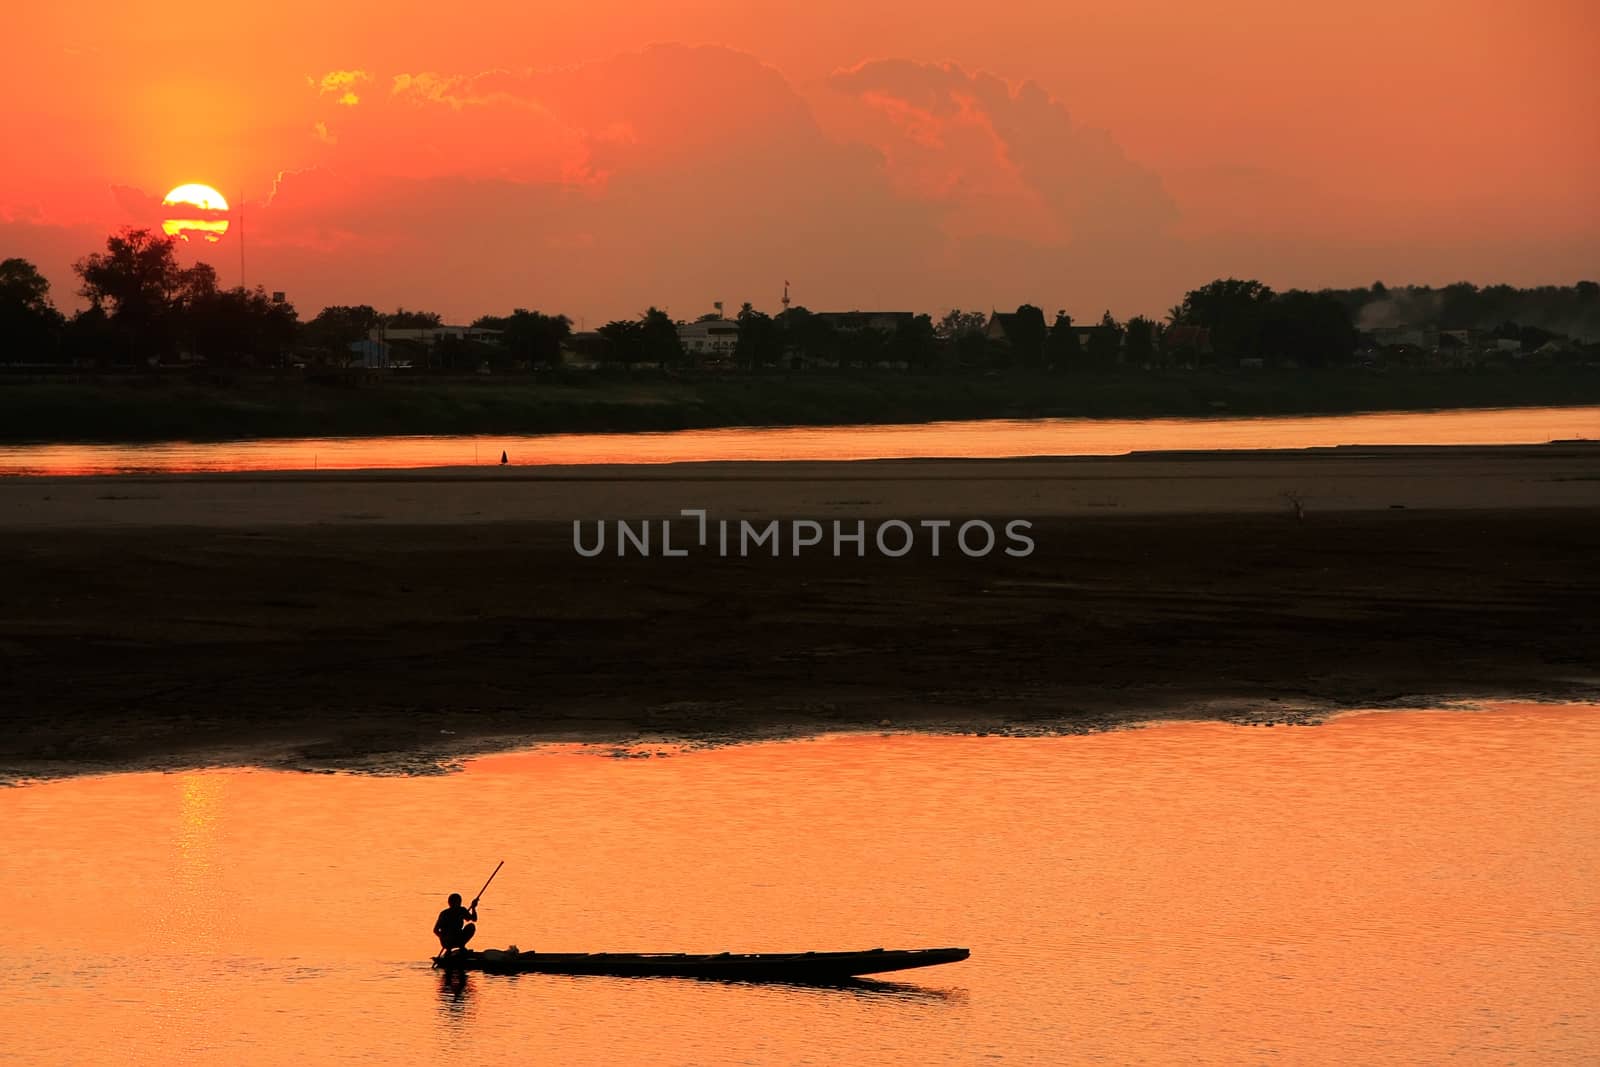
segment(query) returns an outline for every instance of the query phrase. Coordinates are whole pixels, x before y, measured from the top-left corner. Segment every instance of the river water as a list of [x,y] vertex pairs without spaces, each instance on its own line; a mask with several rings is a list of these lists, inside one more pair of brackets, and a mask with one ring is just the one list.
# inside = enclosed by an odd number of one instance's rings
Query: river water
[[845,460],[901,458],[1000,458],[1047,455],[1113,455],[1136,451],[1333,447],[1341,445],[1476,445],[1527,444],[1600,435],[1600,407],[1564,407],[1272,418],[987,420],[875,426],[738,428],[647,434],[580,434],[541,436],[316,438],[236,441],[219,443],[167,442],[132,445],[0,445],[0,475],[75,475],[116,473],[338,469],[398,469],[497,464],[502,452],[516,465],[647,463],[734,460]]
[[[114,775],[0,789],[0,911],[8,916],[8,966],[0,971],[0,1061],[34,1064],[128,1063],[975,1064],[1337,1062],[1579,1063],[1600,1058],[1600,709],[1506,706],[1490,710],[1354,714],[1311,729],[1180,723],[1081,737],[1035,739],[854,735],[627,758],[565,745],[479,759],[447,777],[381,778],[244,771]],[[972,960],[860,990],[597,978],[471,976],[456,988],[428,968],[431,922],[449,890],[471,894],[499,858],[507,864],[484,900],[481,942],[548,950],[745,951],[965,945]]]

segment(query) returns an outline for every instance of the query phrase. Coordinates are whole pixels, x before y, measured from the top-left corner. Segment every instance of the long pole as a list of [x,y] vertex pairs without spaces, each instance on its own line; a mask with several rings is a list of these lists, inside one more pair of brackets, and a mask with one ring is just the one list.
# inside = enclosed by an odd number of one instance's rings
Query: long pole
[[498,863],[496,867],[484,884],[479,893],[475,895],[474,900],[480,899],[483,894],[498,873],[499,869],[503,867],[504,861],[503,860]]

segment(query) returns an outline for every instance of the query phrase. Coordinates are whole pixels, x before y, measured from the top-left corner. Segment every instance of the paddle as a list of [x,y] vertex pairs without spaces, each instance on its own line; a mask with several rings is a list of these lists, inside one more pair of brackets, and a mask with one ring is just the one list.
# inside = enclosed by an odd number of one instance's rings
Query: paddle
[[[505,861],[501,860],[479,891],[472,900],[471,907],[475,910],[482,896],[499,872]],[[446,956],[449,950],[443,949],[433,958],[433,964],[436,969]]]

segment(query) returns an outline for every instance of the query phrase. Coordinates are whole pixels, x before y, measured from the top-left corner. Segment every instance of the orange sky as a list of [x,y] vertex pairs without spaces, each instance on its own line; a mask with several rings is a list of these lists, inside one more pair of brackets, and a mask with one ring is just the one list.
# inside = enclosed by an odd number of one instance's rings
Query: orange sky
[[[1260,276],[1274,286],[1452,281],[1566,283],[1600,274],[1600,67],[1593,60],[1600,22],[1589,3],[1368,0],[1314,6],[1261,0],[988,3],[694,1],[671,10],[638,0],[345,4],[292,0],[195,16],[195,7],[159,0],[142,5],[73,2],[25,7],[0,74],[9,157],[0,185],[0,254],[35,259],[71,305],[71,264],[119,224],[159,224],[159,197],[181,181],[207,182],[246,204],[247,280],[287,292],[307,317],[329,301],[429,307],[455,320],[525,305],[597,322],[661,303],[681,318],[745,300],[774,311],[785,278],[809,307],[1063,307],[1079,317],[1161,312],[1191,286],[1221,274]],[[228,282],[239,277],[233,236],[203,250]]]

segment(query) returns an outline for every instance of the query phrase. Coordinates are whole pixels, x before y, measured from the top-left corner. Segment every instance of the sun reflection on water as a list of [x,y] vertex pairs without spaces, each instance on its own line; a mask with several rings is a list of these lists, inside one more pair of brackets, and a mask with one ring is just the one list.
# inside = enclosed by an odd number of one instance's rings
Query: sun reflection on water
[[225,950],[221,940],[229,914],[219,866],[223,832],[223,810],[228,787],[228,777],[213,772],[181,775],[174,782],[179,811],[172,844],[177,856],[175,885],[176,897],[157,911],[163,942],[174,951],[209,952]]

